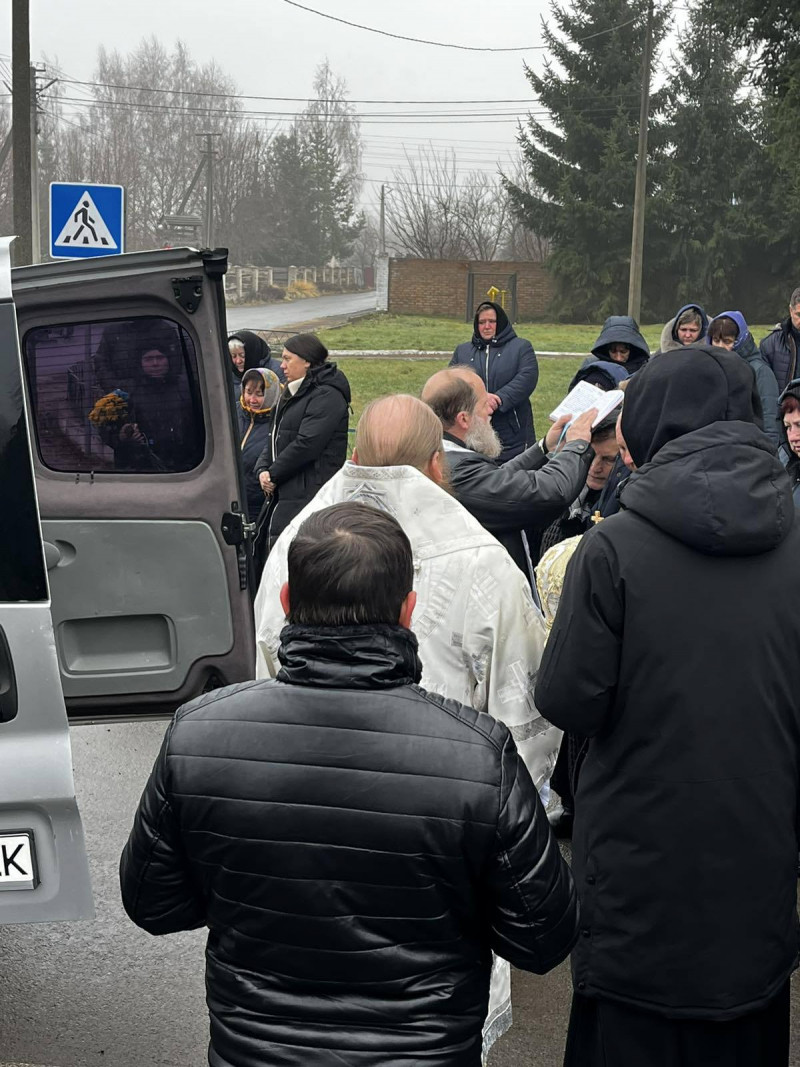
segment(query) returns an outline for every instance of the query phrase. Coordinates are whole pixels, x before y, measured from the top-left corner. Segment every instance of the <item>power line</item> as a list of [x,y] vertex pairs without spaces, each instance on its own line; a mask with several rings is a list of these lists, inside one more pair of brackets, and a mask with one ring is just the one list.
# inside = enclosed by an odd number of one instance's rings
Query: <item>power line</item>
[[[340,103],[340,98],[320,98],[272,96],[162,88],[80,80],[66,77],[61,79],[64,83],[85,86],[177,95],[244,100],[255,100],[285,102],[331,103]],[[343,102],[350,104],[368,104],[372,105],[385,104],[440,104],[444,105],[475,104],[508,104],[529,102],[529,98],[503,98],[450,100],[446,99],[425,100],[421,99],[352,99],[348,97]]]
[[[352,27],[395,39],[432,46],[467,51],[486,53],[498,53],[519,52],[537,50],[547,50],[549,45],[538,45],[503,47],[471,46],[416,38],[391,32],[350,21],[309,7],[294,0],[282,0],[287,4],[318,16]],[[638,15],[624,22],[586,37],[574,42],[578,44],[629,25],[638,20]]]

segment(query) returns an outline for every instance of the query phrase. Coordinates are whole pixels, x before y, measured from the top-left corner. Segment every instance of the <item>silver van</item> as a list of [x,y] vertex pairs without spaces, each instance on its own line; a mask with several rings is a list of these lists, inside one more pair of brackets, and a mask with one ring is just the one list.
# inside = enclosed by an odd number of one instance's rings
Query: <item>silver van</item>
[[9,269],[9,241],[0,243],[0,555],[0,924],[86,917],[92,913],[87,866],[72,777],[68,723],[163,717],[200,692],[254,677],[252,570],[245,530],[244,502],[229,356],[225,336],[224,277],[227,253],[174,249]]

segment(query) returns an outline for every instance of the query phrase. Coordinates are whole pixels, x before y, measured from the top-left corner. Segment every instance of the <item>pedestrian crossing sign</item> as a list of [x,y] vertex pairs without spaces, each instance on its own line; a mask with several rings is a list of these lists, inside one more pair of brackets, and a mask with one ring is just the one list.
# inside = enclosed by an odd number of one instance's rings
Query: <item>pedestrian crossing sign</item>
[[53,182],[50,186],[50,254],[52,258],[86,258],[120,253],[124,251],[124,187],[117,185]]

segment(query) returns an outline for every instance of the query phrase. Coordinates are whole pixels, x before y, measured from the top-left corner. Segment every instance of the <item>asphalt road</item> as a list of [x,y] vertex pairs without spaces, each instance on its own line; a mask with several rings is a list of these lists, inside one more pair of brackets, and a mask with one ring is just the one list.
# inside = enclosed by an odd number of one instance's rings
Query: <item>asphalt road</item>
[[335,294],[285,303],[242,307],[230,306],[227,310],[227,322],[229,330],[247,329],[268,330],[335,316],[344,317],[376,309],[376,294],[374,290],[364,292]]
[[[165,722],[73,727],[72,738],[77,790],[87,838],[97,915],[93,922],[0,927],[0,1067],[202,1067],[206,1062],[207,1023],[203,978],[203,931],[154,939],[131,925],[119,902],[117,871],[119,858],[141,792],[167,726]],[[544,977],[515,972],[513,979],[514,1026],[494,1047],[488,1067],[560,1067],[571,996],[567,964]],[[800,1067],[800,985],[793,983],[794,1022],[791,1067]]]

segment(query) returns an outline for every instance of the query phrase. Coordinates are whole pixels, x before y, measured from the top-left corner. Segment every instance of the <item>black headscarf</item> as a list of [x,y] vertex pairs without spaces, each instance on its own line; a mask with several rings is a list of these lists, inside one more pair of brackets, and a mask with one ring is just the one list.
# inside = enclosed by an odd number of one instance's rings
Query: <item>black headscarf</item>
[[[472,343],[477,347],[481,348],[486,347],[487,343],[493,346],[504,344],[516,335],[503,308],[499,304],[489,301],[485,301],[478,305],[474,318],[473,335]],[[478,319],[481,311],[489,307],[495,311],[497,320],[495,334],[489,343],[481,337],[478,327]]]
[[234,369],[237,378],[241,378],[242,374],[248,370],[257,368],[261,366],[265,366],[270,355],[270,346],[255,331],[243,330],[229,335],[228,341],[239,340],[244,346],[244,357],[245,361],[243,370],[240,374]]
[[738,355],[704,345],[696,345],[665,353],[649,363],[632,378],[626,391],[622,417],[622,433],[637,469],[649,462],[664,445],[673,440],[713,423],[738,421],[760,425],[760,402],[752,370]]

